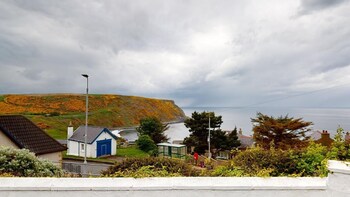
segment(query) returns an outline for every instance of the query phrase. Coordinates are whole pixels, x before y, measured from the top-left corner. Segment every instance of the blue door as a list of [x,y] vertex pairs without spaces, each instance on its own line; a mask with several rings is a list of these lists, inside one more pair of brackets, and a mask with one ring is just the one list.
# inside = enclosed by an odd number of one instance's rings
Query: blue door
[[111,151],[112,145],[111,147],[112,142],[111,144],[111,139],[105,139],[107,140],[103,140],[97,141],[97,157],[105,155],[111,155]]

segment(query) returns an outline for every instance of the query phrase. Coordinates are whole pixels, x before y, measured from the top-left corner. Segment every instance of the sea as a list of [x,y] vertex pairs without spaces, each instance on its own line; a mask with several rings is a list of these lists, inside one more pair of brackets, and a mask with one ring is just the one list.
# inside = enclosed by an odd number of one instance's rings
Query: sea
[[[216,116],[222,116],[223,124],[221,125],[221,129],[226,130],[233,130],[236,126],[239,130],[241,127],[243,134],[248,136],[252,135],[252,127],[251,118],[255,118],[258,112],[260,112],[266,115],[276,117],[288,115],[288,117],[301,118],[305,121],[312,122],[312,130],[326,130],[333,135],[335,134],[338,127],[342,128],[346,131],[350,131],[350,108],[294,108],[272,107],[251,107],[245,108],[223,107],[182,107],[183,110],[187,117],[191,117],[191,115],[194,111],[201,112],[205,111],[208,112],[214,112]],[[184,123],[177,123],[173,124],[170,124],[170,128],[164,133],[169,137],[170,142],[181,140],[190,135],[189,134],[188,128],[184,127]]]

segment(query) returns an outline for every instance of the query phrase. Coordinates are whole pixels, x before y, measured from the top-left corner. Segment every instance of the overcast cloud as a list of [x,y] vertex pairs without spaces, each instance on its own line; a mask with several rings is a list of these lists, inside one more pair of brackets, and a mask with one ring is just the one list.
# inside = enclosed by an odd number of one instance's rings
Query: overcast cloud
[[86,80],[79,75],[84,72],[90,75],[90,92],[95,93],[108,93],[172,99],[181,106],[249,106],[261,103],[271,106],[332,107],[350,107],[350,2],[345,0],[323,0],[215,1],[166,1],[162,0],[154,1],[135,0],[115,1],[62,0],[58,1],[38,0],[28,1],[2,0],[0,4],[0,94],[17,93],[84,93]]

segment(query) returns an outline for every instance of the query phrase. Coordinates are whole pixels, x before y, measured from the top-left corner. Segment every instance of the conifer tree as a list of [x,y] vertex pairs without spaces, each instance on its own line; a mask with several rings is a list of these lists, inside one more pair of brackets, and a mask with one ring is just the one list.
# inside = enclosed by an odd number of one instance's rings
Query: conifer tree
[[158,118],[154,117],[148,117],[140,120],[140,125],[137,129],[138,132],[140,136],[144,135],[148,135],[156,144],[162,142],[166,142],[168,139],[166,135],[163,133],[170,127],[166,124],[163,124]]
[[233,131],[228,134],[227,139],[227,147],[230,151],[231,150],[240,146],[241,144],[240,140],[238,138],[237,131],[237,127],[235,127]]
[[307,145],[309,137],[305,134],[310,130],[309,126],[312,125],[312,122],[306,122],[299,118],[295,119],[292,117],[288,117],[288,115],[275,118],[274,117],[265,115],[259,112],[256,118],[252,118],[251,120],[253,124],[253,137],[257,145],[258,145],[268,150],[272,144],[276,149],[285,149],[303,147]]

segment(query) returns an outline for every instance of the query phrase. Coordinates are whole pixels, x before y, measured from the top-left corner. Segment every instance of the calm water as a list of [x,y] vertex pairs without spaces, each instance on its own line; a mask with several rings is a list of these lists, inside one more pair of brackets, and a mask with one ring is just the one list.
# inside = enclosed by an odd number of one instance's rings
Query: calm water
[[[186,115],[190,117],[194,111],[200,112],[205,111],[213,111],[217,115],[221,115],[223,120],[222,129],[227,130],[233,130],[236,125],[238,128],[242,128],[244,134],[248,135],[252,135],[252,125],[250,119],[256,117],[256,113],[259,112],[268,115],[276,116],[275,117],[288,114],[289,117],[299,118],[303,118],[304,121],[310,121],[314,123],[313,128],[315,130],[327,130],[331,133],[335,132],[338,126],[341,126],[346,131],[350,131],[350,109],[338,108],[183,108]],[[170,141],[177,140],[181,140],[185,137],[189,135],[188,129],[184,125],[182,122],[177,124],[172,124],[166,134],[170,137]]]

